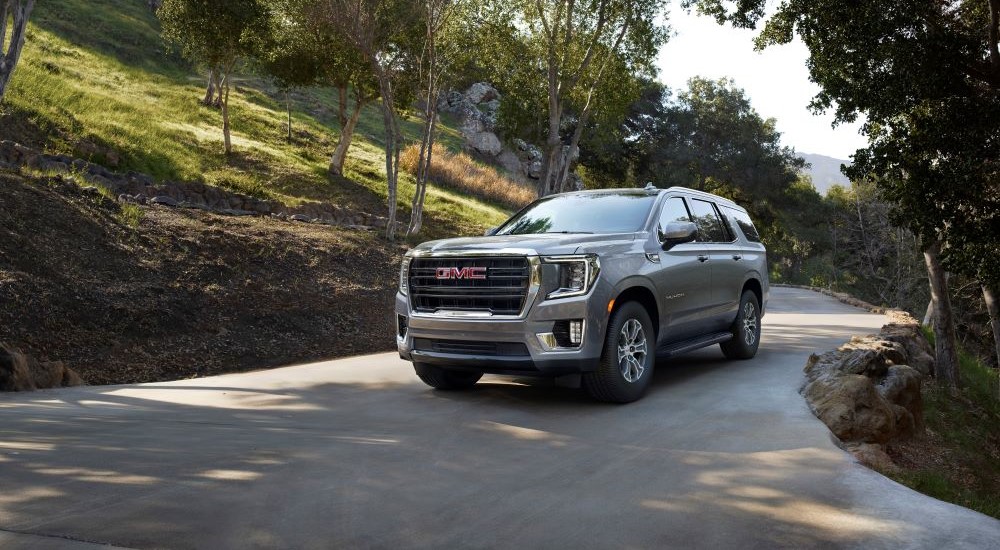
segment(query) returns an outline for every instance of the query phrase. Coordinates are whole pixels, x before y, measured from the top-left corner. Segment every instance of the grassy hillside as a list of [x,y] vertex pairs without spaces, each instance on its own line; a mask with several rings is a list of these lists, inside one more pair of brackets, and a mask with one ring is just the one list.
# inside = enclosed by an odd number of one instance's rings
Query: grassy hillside
[[[230,99],[235,154],[228,158],[222,152],[221,116],[218,110],[200,105],[205,78],[161,41],[156,19],[144,0],[62,0],[37,3],[22,58],[0,113],[0,139],[12,139],[53,152],[73,154],[121,170],[146,172],[159,179],[198,180],[255,195],[265,195],[293,204],[305,201],[327,201],[371,212],[384,212],[386,192],[383,156],[380,148],[381,118],[374,106],[365,110],[343,177],[330,181],[325,170],[336,141],[335,100],[331,90],[305,90],[292,94],[294,139],[286,141],[284,97],[265,80],[249,76],[253,71],[243,70]],[[475,233],[505,218],[503,208],[439,188],[428,190],[426,238]],[[404,221],[412,195],[412,177],[401,174],[400,204]],[[404,118],[403,129],[407,139],[416,139],[420,123],[412,116]],[[459,146],[458,132],[444,125],[441,142],[453,149]]]

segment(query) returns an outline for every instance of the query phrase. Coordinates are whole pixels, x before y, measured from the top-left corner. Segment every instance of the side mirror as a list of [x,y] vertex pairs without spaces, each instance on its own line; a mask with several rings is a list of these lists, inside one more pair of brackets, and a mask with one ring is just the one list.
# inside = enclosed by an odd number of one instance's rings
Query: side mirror
[[658,230],[658,237],[663,249],[668,250],[678,244],[694,241],[697,235],[697,225],[692,222],[683,222],[675,221],[667,224],[666,227]]
[[495,235],[495,234],[499,228],[500,227],[490,227],[492,228],[488,228],[484,233],[484,236],[491,236]]

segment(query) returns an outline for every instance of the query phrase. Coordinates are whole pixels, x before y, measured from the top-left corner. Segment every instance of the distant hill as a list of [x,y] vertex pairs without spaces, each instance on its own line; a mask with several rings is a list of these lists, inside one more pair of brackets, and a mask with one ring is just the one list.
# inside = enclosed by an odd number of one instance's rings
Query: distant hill
[[850,182],[846,176],[840,171],[840,165],[845,164],[849,165],[850,161],[817,154],[800,153],[800,156],[812,166],[804,170],[811,178],[814,186],[820,194],[825,194],[833,185],[838,184],[846,187],[850,187]]

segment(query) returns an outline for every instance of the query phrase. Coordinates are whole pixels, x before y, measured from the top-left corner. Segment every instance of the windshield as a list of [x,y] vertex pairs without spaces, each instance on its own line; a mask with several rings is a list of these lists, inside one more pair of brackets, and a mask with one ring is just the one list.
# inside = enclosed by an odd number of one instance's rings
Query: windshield
[[499,228],[496,235],[510,235],[552,233],[629,233],[641,230],[656,199],[656,195],[643,193],[580,193],[576,194],[561,195],[540,199],[515,215]]

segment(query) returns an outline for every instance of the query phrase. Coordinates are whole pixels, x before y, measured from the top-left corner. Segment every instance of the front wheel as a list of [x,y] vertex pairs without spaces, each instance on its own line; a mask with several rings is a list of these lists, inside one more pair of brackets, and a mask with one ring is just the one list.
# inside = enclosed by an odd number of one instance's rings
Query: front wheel
[[593,398],[603,401],[618,403],[626,403],[635,401],[642,397],[651,382],[655,361],[655,335],[648,313],[642,305],[636,302],[626,302],[612,314],[607,331],[602,355],[597,370],[585,374],[582,379],[583,386]]
[[749,359],[755,356],[759,347],[761,330],[760,307],[755,293],[747,289],[742,293],[738,314],[731,327],[733,338],[720,344],[723,354],[730,359]]
[[483,376],[483,372],[451,370],[423,363],[414,363],[414,368],[417,375],[427,385],[440,390],[450,391],[467,389],[471,387]]

